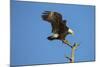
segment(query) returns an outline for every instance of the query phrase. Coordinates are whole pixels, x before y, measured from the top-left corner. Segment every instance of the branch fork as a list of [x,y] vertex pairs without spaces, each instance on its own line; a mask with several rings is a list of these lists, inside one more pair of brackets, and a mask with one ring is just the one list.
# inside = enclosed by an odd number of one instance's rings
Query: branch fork
[[71,49],[71,57],[65,56],[68,60],[69,58],[70,63],[74,63],[75,55],[75,51],[79,45],[80,44],[74,43],[74,45],[70,45],[72,44],[66,40],[63,41],[63,42],[68,45]]

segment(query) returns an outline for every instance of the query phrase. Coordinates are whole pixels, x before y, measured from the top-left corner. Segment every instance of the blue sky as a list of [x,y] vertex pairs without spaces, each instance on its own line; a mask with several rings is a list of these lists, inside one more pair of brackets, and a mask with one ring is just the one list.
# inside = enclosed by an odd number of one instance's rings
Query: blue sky
[[75,43],[74,42],[81,44],[80,45],[77,49],[75,53],[75,62],[84,61],[93,61],[95,58],[95,45],[94,38],[95,40],[94,34],[95,16],[95,10],[94,6],[79,5],[67,4],[68,5],[60,4],[40,3],[32,2],[34,3],[28,2],[17,2],[15,1],[11,3],[11,65],[23,65],[36,64],[40,64],[57,63],[63,63],[68,62],[68,59],[65,58],[64,55],[70,55],[71,49],[60,41],[54,40],[56,41],[51,41],[47,40],[47,37],[52,34],[51,32],[51,28],[50,24],[45,21],[42,20],[41,16],[44,11],[55,11],[60,13],[63,15],[63,19],[67,20],[69,22],[67,23],[70,28],[73,29],[74,33],[74,36],[69,35],[66,39],[68,39],[71,43]]

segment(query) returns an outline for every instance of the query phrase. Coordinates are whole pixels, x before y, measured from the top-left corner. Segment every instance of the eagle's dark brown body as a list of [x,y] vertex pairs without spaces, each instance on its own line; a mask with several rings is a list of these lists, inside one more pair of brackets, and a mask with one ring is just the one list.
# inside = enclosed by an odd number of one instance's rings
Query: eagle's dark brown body
[[71,34],[69,31],[69,27],[66,26],[66,20],[63,20],[61,14],[57,13],[58,12],[45,11],[42,16],[42,19],[49,22],[51,24],[52,28],[52,32],[53,34],[57,34],[59,36],[53,36],[53,35],[48,37],[49,40],[56,40],[54,39],[63,40],[61,41],[65,40],[66,35]]

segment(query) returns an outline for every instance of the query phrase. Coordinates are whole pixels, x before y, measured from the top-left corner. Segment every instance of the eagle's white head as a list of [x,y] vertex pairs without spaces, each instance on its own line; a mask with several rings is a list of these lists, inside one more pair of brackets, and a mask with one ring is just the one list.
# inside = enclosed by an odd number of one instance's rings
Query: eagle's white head
[[73,30],[69,28],[68,31],[69,34],[74,35],[74,31]]

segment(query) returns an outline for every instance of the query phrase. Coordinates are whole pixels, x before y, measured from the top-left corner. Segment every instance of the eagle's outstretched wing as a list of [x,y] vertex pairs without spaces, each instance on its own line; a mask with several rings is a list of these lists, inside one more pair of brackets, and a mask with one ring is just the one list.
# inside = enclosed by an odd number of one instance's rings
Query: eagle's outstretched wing
[[57,13],[57,12],[45,11],[42,16],[43,20],[47,21],[51,23],[58,23],[62,21],[62,17],[61,14]]
[[65,30],[66,26],[66,21],[64,20],[63,22],[62,17],[62,15],[60,13],[48,11],[45,11],[42,16],[43,20],[48,21],[50,23],[51,23],[52,28],[52,32],[55,33],[59,33],[61,31],[61,27],[63,31]]

